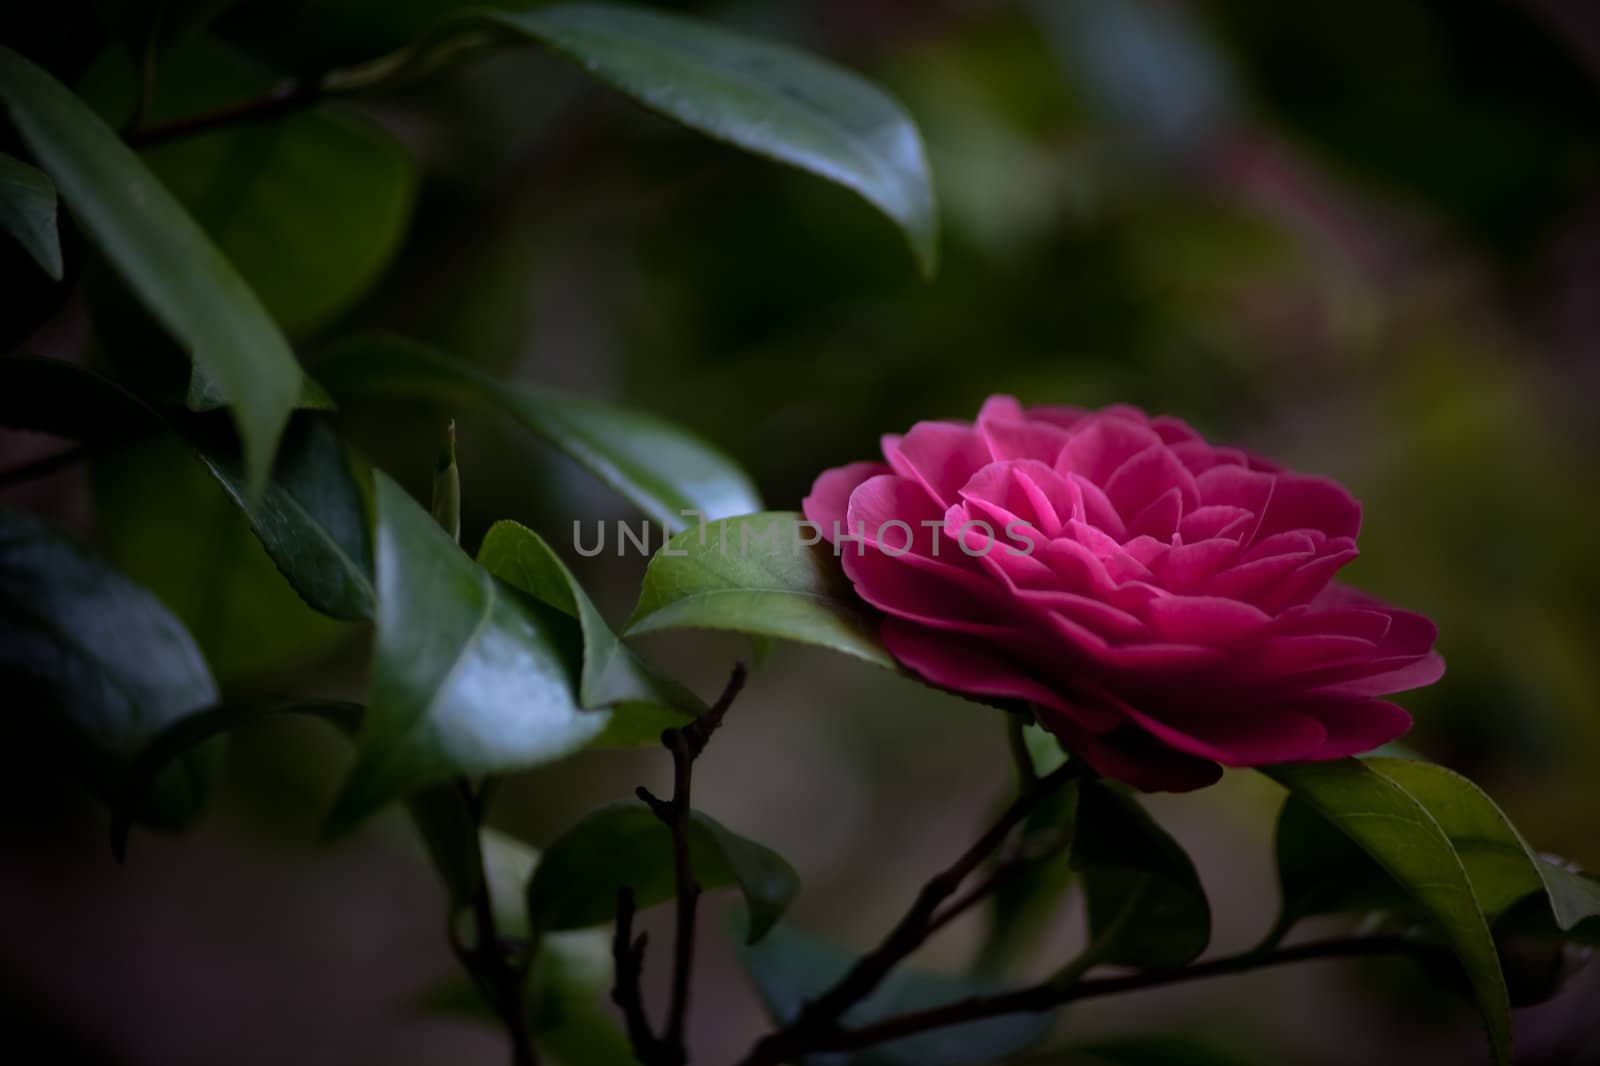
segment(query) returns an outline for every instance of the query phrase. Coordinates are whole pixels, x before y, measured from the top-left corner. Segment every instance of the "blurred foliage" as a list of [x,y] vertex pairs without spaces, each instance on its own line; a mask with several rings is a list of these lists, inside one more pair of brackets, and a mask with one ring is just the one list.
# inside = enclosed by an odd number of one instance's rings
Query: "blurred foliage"
[[[1600,867],[1600,658],[1600,487],[1594,475],[1600,183],[1600,17],[1581,1],[1363,0],[1308,6],[1257,0],[939,1],[673,3],[821,51],[892,88],[926,132],[945,232],[938,279],[919,282],[890,227],[849,193],[701,140],[595,86],[540,52],[509,49],[376,94],[144,153],[256,287],[313,367],[325,342],[359,327],[400,331],[505,377],[633,404],[691,427],[745,464],[772,508],[792,508],[821,468],[873,454],[878,436],[926,417],[970,416],[991,391],[1051,403],[1135,402],[1347,482],[1367,506],[1363,553],[1349,579],[1436,618],[1450,668],[1440,685],[1404,698],[1419,720],[1413,744],[1485,783],[1530,838],[1591,868]],[[447,0],[207,0],[168,4],[159,21],[132,0],[66,1],[0,12],[0,34],[122,121],[140,108],[138,65],[152,35],[163,42],[145,117],[162,119],[245,96],[281,77],[374,58],[412,39],[458,3]],[[162,444],[97,462],[93,485],[98,545],[190,626],[220,682],[288,680],[323,655],[343,670],[341,627],[305,610],[196,461]],[[620,514],[615,498],[579,479],[567,461],[464,424],[464,545],[508,514],[564,546],[573,523]],[[0,338],[25,338],[67,302],[108,362],[161,345],[97,292],[83,238],[69,226],[62,242],[71,290],[51,286],[21,248],[0,240]],[[449,409],[352,402],[343,422],[375,462],[420,485]],[[625,603],[644,561],[606,558],[579,567],[603,606]],[[217,515],[205,528],[139,504],[155,496]],[[908,687],[882,712],[913,722],[925,708]],[[216,560],[211,581],[191,580],[197,554]],[[1147,1061],[1135,1053],[1098,1051],[1088,1061]],[[889,744],[861,758],[897,759]],[[0,151],[22,154],[6,129]]]

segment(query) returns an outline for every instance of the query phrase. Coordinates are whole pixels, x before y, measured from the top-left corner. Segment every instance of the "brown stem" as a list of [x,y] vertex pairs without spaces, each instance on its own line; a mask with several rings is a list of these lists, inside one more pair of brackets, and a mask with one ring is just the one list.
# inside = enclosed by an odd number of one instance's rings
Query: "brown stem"
[[[470,903],[475,925],[475,942],[468,951],[457,948],[459,956],[500,1017],[512,1040],[512,1066],[538,1066],[539,1057],[533,1041],[523,1000],[526,972],[511,965],[498,931],[486,871],[481,871]],[[475,825],[482,823],[482,806],[479,795],[466,779],[457,782]]]
[[[837,983],[805,1006],[791,1023],[763,1038],[742,1061],[742,1066],[783,1062],[812,1049],[823,1034],[838,1032],[838,1021],[849,1009],[871,994],[894,967],[923,944],[932,932],[946,923],[936,916],[941,905],[959,890],[960,884],[980,866],[1044,798],[1081,771],[1076,760],[1056,769],[1022,793],[990,828],[950,866],[923,885],[911,907],[876,949],[861,958]],[[963,909],[975,900],[968,898],[957,903]]]
[[[1264,952],[1250,951],[1184,967],[1148,971],[1113,977],[1081,980],[1065,986],[1049,981],[1005,993],[972,997],[929,1009],[904,1014],[852,1029],[833,1028],[810,1035],[800,1049],[806,1054],[857,1050],[935,1029],[1016,1013],[1046,1011],[1076,1001],[1309,960],[1392,954],[1421,955],[1433,949],[1400,936],[1378,936],[1323,940]],[[747,1058],[743,1066],[772,1066],[784,1059],[753,1056]]]
[[129,131],[125,139],[131,147],[144,148],[209,131],[221,127],[268,120],[279,117],[317,102],[323,95],[323,80],[288,79],[277,84],[263,95],[163,123]]
[[630,1043],[642,1061],[649,1061],[656,1052],[657,1043],[643,1003],[641,981],[644,954],[647,941],[646,934],[633,935],[633,921],[635,910],[634,894],[631,888],[623,887],[618,891],[617,914],[613,944],[613,954],[615,973],[612,999],[622,1011]]
[[684,726],[663,731],[660,741],[673,756],[674,786],[671,800],[662,800],[641,786],[636,793],[672,833],[676,887],[676,918],[671,995],[665,1027],[659,1038],[655,1036],[645,1014],[639,988],[643,943],[630,945],[633,902],[631,891],[619,900],[617,935],[613,946],[619,969],[613,997],[623,1010],[634,1051],[647,1066],[685,1066],[688,1060],[685,1033],[690,997],[698,902],[702,890],[694,873],[690,845],[692,781],[693,767],[742,689],[747,676],[744,663],[736,664],[720,698],[701,716]]

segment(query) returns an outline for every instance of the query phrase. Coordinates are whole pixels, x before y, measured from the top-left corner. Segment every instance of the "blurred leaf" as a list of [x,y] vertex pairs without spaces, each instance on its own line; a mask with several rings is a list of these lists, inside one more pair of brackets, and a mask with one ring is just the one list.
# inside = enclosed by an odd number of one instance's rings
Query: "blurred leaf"
[[984,975],[1001,975],[1016,968],[1038,944],[1051,923],[1062,911],[1072,879],[1073,838],[1078,815],[1079,783],[1074,780],[1062,788],[1053,790],[1025,820],[1021,840],[1018,871],[1000,881],[986,908],[988,926],[975,970]]
[[[805,1066],[959,1066],[964,1063],[987,1063],[1007,1058],[1040,1040],[1055,1023],[1054,1011],[1006,1015],[895,1040],[855,1053],[806,1056]],[[808,999],[815,998],[841,978],[856,963],[856,958],[818,937],[786,926],[779,926],[761,943],[741,948],[741,958],[773,1020],[782,1026],[794,1018]],[[901,969],[891,972],[876,990],[844,1015],[844,1024],[854,1027],[909,1012],[932,1008],[969,997],[1006,991],[1003,987],[989,981]]]
[[[646,805],[631,802],[609,805],[587,815],[549,847],[528,889],[529,910],[536,929],[559,932],[613,921],[620,889],[631,887],[639,909],[676,897],[676,879],[672,834]],[[702,888],[709,889],[738,884],[748,906],[750,942],[758,941],[778,921],[799,889],[799,878],[791,866],[774,851],[738,835],[703,813],[692,811],[689,836],[691,863]]]
[[898,102],[867,80],[825,61],[782,45],[745,37],[692,18],[633,6],[602,4],[559,4],[511,14],[482,13],[482,20],[537,39],[594,75],[653,110],[716,139],[799,168],[854,190],[900,226],[924,275],[931,278],[938,264],[938,223],[931,177],[917,124]]
[[306,414],[292,423],[282,442],[271,480],[257,502],[251,503],[237,462],[215,451],[201,451],[201,458],[243,511],[257,537],[282,574],[310,607],[331,617],[350,620],[371,618],[374,610],[373,565],[366,496],[346,450],[326,419]]
[[[13,716],[42,716],[19,725],[37,725],[46,737],[63,736],[82,751],[81,772],[90,786],[105,796],[113,795],[123,771],[149,741],[170,724],[216,702],[219,693],[197,645],[182,625],[152,594],[26,514],[0,511],[0,659]],[[197,812],[207,786],[202,762],[189,758],[163,775],[147,811],[160,822],[179,823]]]
[[252,495],[265,485],[280,434],[301,394],[304,378],[286,341],[249,287],[193,220],[131,150],[90,109],[46,73],[8,49],[0,48],[0,93],[15,125],[86,231],[127,283],[227,397],[244,447],[247,481]]
[[1185,965],[1203,952],[1210,940],[1211,917],[1205,892],[1187,855],[1136,800],[1099,782],[1084,782],[1078,801],[1078,822],[1073,844],[1073,864],[1083,875],[1087,899],[1090,946],[1088,953],[1098,963],[1139,967],[1164,967]]
[[376,563],[378,604],[368,717],[358,741],[358,760],[330,817],[329,831],[344,829],[389,801],[454,777],[521,769],[558,759],[586,745],[605,725],[604,719],[579,708],[572,680],[581,654],[574,631],[561,615],[503,585],[469,559],[429,515],[386,475],[377,473],[376,482]]
[[790,512],[769,512],[724,520],[676,535],[649,561],[639,600],[624,632],[637,633],[686,627],[730,630],[818,645],[891,669],[897,667],[876,637],[876,625],[851,589],[830,546],[804,534],[800,516]]
[[490,529],[479,548],[478,562],[497,578],[577,620],[582,628],[584,648],[579,695],[581,705],[589,709],[610,708],[608,725],[596,745],[657,743],[662,730],[685,722],[704,710],[704,704],[688,690],[651,670],[612,632],[576,579],[550,546],[534,532],[515,522],[501,520]]
[[[349,590],[351,578],[327,529],[311,525],[311,514],[343,513],[330,502],[340,497],[304,495],[270,481],[247,516],[235,504],[246,490],[241,469],[221,451],[198,460],[188,444],[173,436],[163,436],[99,457],[92,466],[98,533],[109,559],[161,598],[195,636],[217,676],[225,682],[260,678],[269,672],[307,663],[346,637],[349,628],[309,608],[285,575],[300,575],[307,588],[327,594]],[[332,474],[307,465],[319,448],[297,425],[285,439],[289,485],[317,487]],[[350,536],[365,538],[364,524],[349,527]],[[260,533],[252,530],[250,515],[258,519]]]
[[580,463],[652,518],[674,531],[685,527],[685,510],[716,518],[758,510],[761,502],[748,478],[732,460],[676,426],[646,414],[529,386],[503,383],[418,344],[401,339],[373,337],[342,344],[318,366],[319,377],[335,395],[400,395],[437,400],[456,399],[475,400],[497,408]]
[[432,490],[431,513],[437,523],[459,544],[461,519],[461,487],[455,447],[455,424],[450,422],[447,432],[447,444],[441,451],[436,467]]
[[1453,947],[1464,968],[1482,1012],[1495,1062],[1510,1062],[1511,1026],[1507,989],[1485,915],[1454,845],[1429,810],[1395,781],[1353,758],[1338,761],[1278,766],[1263,771],[1356,842],[1429,913]]
[[[1241,1066],[1259,1061],[1190,1037],[1136,1036],[1128,1038],[1100,1041],[1064,1049],[1059,1056],[1046,1059],[1034,1066],[1180,1066]],[[1275,1059],[1279,1066],[1284,1066],[1283,1060]]]
[[7,231],[51,278],[58,281],[63,278],[63,262],[57,223],[57,196],[54,184],[45,173],[6,154],[0,152],[0,228]]
[[[207,233],[285,331],[299,336],[326,324],[361,298],[385,269],[406,233],[417,186],[416,168],[400,144],[379,127],[345,111],[316,106],[266,121],[231,126],[143,149],[140,156]],[[208,111],[260,95],[273,87],[275,77],[214,40],[196,39],[183,42],[162,55],[148,125]],[[136,92],[137,75],[123,50],[106,51],[85,76],[80,90],[113,123],[126,119]]]
[[181,759],[197,750],[207,741],[265,717],[284,713],[325,719],[346,734],[354,734],[359,727],[363,710],[359,705],[329,700],[234,702],[212,706],[175,719],[149,738],[122,773],[110,802],[111,816],[110,838],[113,854],[120,863],[127,858],[129,832],[136,812],[143,806],[159,778]]

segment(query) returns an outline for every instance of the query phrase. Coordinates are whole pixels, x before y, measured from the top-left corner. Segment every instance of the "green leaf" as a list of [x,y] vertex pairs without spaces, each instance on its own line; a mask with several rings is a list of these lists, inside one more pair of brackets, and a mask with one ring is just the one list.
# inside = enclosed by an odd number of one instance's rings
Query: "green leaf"
[[0,228],[10,233],[21,246],[52,279],[59,281],[63,276],[63,263],[57,221],[57,197],[55,185],[45,173],[6,154],[0,152]]
[[[1485,917],[1492,923],[1531,895],[1544,902],[1558,931],[1567,931],[1600,914],[1600,885],[1549,857],[1535,853],[1491,799],[1471,781],[1443,767],[1413,760],[1368,756],[1361,763],[1403,789],[1435,818],[1455,849]],[[1311,915],[1401,907],[1408,901],[1406,891],[1354,843],[1292,796],[1280,815],[1277,836],[1277,859],[1285,906],[1278,927],[1285,932],[1297,919]]]
[[1463,966],[1485,1020],[1489,1041],[1496,1063],[1510,1062],[1511,1028],[1508,993],[1487,920],[1455,846],[1432,814],[1395,781],[1353,758],[1329,762],[1279,766],[1264,771],[1360,846],[1429,913],[1451,944]]
[[[270,482],[258,500],[251,500],[237,453],[216,443],[195,420],[170,411],[161,413],[117,383],[91,370],[59,360],[15,357],[0,360],[0,425],[39,431],[92,443],[125,444],[170,429],[181,434],[246,517],[263,548],[308,606],[340,620],[370,618],[373,610],[372,563],[364,470],[360,471],[326,420],[311,414],[300,415],[286,430]],[[194,541],[214,542],[219,534],[207,518],[215,499],[186,470],[176,476],[164,470],[160,485],[151,484],[137,462],[131,475],[125,457],[107,460],[116,473],[102,480],[102,496],[116,515],[113,525],[128,521],[151,527],[126,554],[138,556],[150,551],[180,559],[185,574],[192,570]],[[177,604],[197,598],[187,589],[170,598]],[[208,591],[189,582],[193,593]]]
[[[849,1055],[815,1055],[803,1060],[810,1066],[957,1066],[964,1063],[997,1062],[1027,1048],[1048,1033],[1055,1020],[1055,1012],[1011,1014],[892,1041]],[[786,926],[777,927],[761,944],[743,947],[740,956],[773,1020],[781,1025],[793,1020],[805,1003],[832,985],[854,965],[856,958],[818,937]],[[872,993],[844,1015],[843,1022],[852,1028],[904,1013],[932,1008],[969,997],[1006,991],[1002,986],[983,980],[897,968]]]
[[[109,560],[156,594],[191,630],[216,675],[225,683],[258,680],[277,671],[306,666],[350,636],[350,628],[311,609],[284,576],[304,570],[312,576],[340,572],[323,570],[325,543],[307,535],[284,490],[269,483],[247,516],[235,503],[246,491],[242,469],[222,450],[198,460],[189,445],[168,434],[96,458],[92,469],[97,531]],[[299,427],[286,438],[290,468],[304,442]],[[252,514],[270,534],[262,538],[251,528]],[[282,562],[263,548],[263,541],[273,544]]]
[[374,613],[373,564],[364,482],[366,471],[356,472],[352,459],[326,420],[311,413],[295,419],[283,440],[271,479],[259,498],[252,503],[239,464],[219,451],[203,450],[199,456],[243,512],[258,540],[286,579],[311,608],[337,619],[370,619]]
[[1141,967],[1183,966],[1203,952],[1209,942],[1211,927],[1209,906],[1202,885],[1186,853],[1134,799],[1102,783],[1084,782],[1078,801],[1078,823],[1073,845],[1073,866],[1082,872],[1087,900],[1091,956],[1096,963]]
[[388,477],[378,472],[376,482],[376,563],[378,604],[368,719],[358,740],[358,761],[330,817],[330,832],[345,828],[389,801],[450,778],[521,769],[558,759],[586,745],[605,725],[604,719],[578,707],[573,678],[580,653],[577,629],[563,616],[502,584],[464,555],[432,517]]
[[1029,816],[1022,829],[1020,869],[1000,881],[986,908],[988,926],[975,971],[984,975],[999,975],[1015,969],[1038,943],[1063,906],[1072,880],[1073,838],[1078,817],[1079,782],[1072,781],[1050,793]]
[[[405,235],[415,197],[417,170],[402,146],[378,126],[347,111],[313,106],[266,121],[232,125],[147,148],[140,158],[196,220],[287,334],[300,336],[322,327],[353,305],[384,272]],[[183,41],[163,54],[147,123],[157,124],[259,96],[273,87],[275,75],[214,40],[200,38]],[[113,125],[127,119],[137,93],[138,75],[125,49],[107,49],[84,77],[80,90]]]
[[[124,771],[148,741],[172,723],[216,702],[219,693],[197,645],[179,621],[152,594],[26,514],[0,511],[0,663],[12,716],[40,716],[18,724],[36,725],[47,738],[63,738],[83,756],[80,768],[89,786],[111,796]],[[206,786],[204,764],[191,758],[164,775],[149,813],[169,824],[185,820],[198,809]]]
[[459,470],[456,457],[455,434],[455,425],[452,420],[447,429],[447,442],[439,456],[434,474],[431,513],[437,523],[459,544],[460,538],[461,491]]
[[901,105],[875,85],[828,62],[781,45],[748,38],[687,17],[631,6],[604,4],[559,4],[511,14],[481,13],[482,20],[534,38],[647,107],[718,140],[805,170],[855,191],[901,228],[924,275],[932,277],[937,265],[938,227],[932,180],[919,130]]
[[172,720],[167,726],[150,737],[120,776],[111,799],[111,848],[118,862],[126,861],[129,835],[136,812],[144,805],[160,777],[176,763],[212,739],[269,716],[285,714],[311,717],[328,721],[347,735],[354,735],[360,724],[363,710],[359,705],[329,700],[235,702],[211,706]]
[[[650,809],[639,803],[627,802],[606,806],[586,816],[548,848],[528,890],[529,910],[535,927],[544,931],[560,931],[607,923],[615,918],[618,893],[624,887],[632,887],[636,905],[641,909],[673,898],[677,893],[672,834]],[[778,854],[736,834],[706,815],[691,811],[689,840],[692,867],[702,888],[711,889],[737,884],[748,906],[750,942],[760,939],[778,921],[799,889],[799,878],[791,866]]]
[[302,392],[304,377],[284,337],[245,282],[197,224],[131,150],[79,99],[39,68],[12,51],[0,47],[0,92],[14,124],[85,230],[122,277],[228,399],[246,456],[247,483],[253,494],[265,485],[279,437]]
[[767,512],[707,523],[703,530],[689,530],[675,536],[650,560],[639,599],[625,632],[632,634],[687,627],[721,629],[812,644],[848,654],[891,670],[897,667],[876,637],[876,625],[853,592],[829,546],[809,534],[799,515],[788,512]]
[[748,478],[731,459],[672,424],[643,413],[533,387],[500,382],[468,366],[415,343],[396,338],[371,337],[342,344],[317,367],[320,380],[337,396],[393,395],[483,403],[500,410],[581,464],[652,518],[674,531],[685,527],[685,510],[716,518],[758,510],[761,502]]
[[651,670],[613,633],[575,578],[551,547],[534,532],[513,521],[497,522],[486,535],[477,554],[480,565],[506,583],[578,620],[583,634],[584,651],[579,692],[581,705],[589,709],[611,708],[608,725],[595,744],[657,743],[662,730],[685,723],[704,710],[704,704],[688,690]]
[[1384,758],[1362,760],[1368,768],[1392,781],[1428,810],[1451,841],[1465,867],[1481,909],[1492,920],[1529,894],[1546,893],[1557,926],[1566,932],[1588,918],[1600,916],[1600,885],[1536,854],[1492,799],[1470,780],[1442,766],[1423,762]]

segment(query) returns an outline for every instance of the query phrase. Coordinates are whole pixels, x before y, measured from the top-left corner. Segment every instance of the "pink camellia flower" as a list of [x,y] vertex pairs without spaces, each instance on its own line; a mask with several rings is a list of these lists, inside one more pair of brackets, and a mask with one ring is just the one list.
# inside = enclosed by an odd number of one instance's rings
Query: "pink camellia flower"
[[1432,622],[1330,582],[1335,572],[1355,556],[1361,508],[1344,488],[1329,480],[1289,472],[1242,451],[1212,445],[1181,421],[1118,405],[1096,412],[1064,407],[1023,408],[1011,397],[987,400],[975,423],[923,422],[881,443],[887,463],[858,462],[822,473],[804,503],[805,515],[834,546],[858,595],[884,613],[881,638],[899,663],[933,684],[971,696],[1028,701],[1044,726],[1098,771],[1146,790],[1197,788],[1215,781],[1225,767],[1332,759],[1368,751],[1406,732],[1412,721],[1404,709],[1376,697],[1433,683],[1443,672]]

